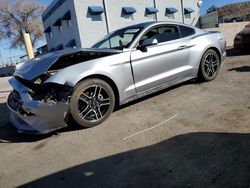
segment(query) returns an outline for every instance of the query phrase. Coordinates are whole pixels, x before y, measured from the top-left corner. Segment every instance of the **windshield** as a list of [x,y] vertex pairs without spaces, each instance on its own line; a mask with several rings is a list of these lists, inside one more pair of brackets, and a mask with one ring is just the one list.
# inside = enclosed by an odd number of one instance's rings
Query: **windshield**
[[128,48],[133,41],[140,32],[143,29],[138,27],[139,28],[126,28],[115,31],[112,33],[108,35],[102,40],[93,46],[93,48],[112,49],[116,49],[121,50],[125,48]]

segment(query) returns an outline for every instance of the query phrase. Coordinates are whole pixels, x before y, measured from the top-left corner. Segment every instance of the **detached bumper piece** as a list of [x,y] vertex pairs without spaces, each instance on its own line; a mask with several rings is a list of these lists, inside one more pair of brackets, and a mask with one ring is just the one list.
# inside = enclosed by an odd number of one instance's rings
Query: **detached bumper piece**
[[49,101],[46,102],[33,100],[30,94],[31,90],[25,86],[20,82],[13,77],[9,82],[13,88],[13,92],[9,95],[7,103],[8,108],[11,110],[10,119],[11,123],[18,129],[18,132],[26,133],[39,134],[45,134],[62,128],[66,126],[65,120],[67,116],[69,109],[69,104],[61,102]]

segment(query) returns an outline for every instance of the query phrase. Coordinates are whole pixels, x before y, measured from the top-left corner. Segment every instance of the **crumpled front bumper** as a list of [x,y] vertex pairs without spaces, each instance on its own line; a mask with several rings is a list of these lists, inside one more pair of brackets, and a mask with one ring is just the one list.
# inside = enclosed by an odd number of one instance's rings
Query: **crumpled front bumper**
[[22,132],[38,134],[45,134],[56,130],[65,127],[66,125],[65,121],[68,115],[69,109],[69,104],[67,103],[51,101],[45,102],[33,100],[29,93],[30,89],[25,86],[15,78],[11,78],[9,81],[10,85],[15,89],[10,94],[8,98],[7,105],[11,112],[10,115],[10,120],[13,125],[17,128],[19,132]]

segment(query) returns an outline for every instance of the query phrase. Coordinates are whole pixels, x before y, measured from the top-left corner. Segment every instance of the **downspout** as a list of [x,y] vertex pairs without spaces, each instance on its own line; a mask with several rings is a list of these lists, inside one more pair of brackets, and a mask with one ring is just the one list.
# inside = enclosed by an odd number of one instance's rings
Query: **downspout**
[[184,23],[184,11],[183,0],[181,0],[181,8],[182,20],[183,25]]
[[[155,14],[155,18],[157,22],[158,20],[157,15],[157,11]],[[154,2],[154,7],[157,8],[156,5],[156,0],[152,1]]]
[[111,33],[110,32],[109,23],[108,22],[108,18],[106,6],[106,2],[107,1],[103,0],[103,4],[105,12],[105,18],[107,30],[107,34]]

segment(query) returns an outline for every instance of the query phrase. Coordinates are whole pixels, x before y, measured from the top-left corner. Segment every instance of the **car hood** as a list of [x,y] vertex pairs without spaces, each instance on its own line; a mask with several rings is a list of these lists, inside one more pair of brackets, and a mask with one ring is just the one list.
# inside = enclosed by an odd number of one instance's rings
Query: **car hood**
[[[85,48],[87,49],[71,49],[53,52],[37,57],[28,61],[21,66],[14,74],[15,77],[19,77],[22,79],[31,81],[34,80],[43,74],[50,69],[51,66],[56,64],[60,65],[60,58],[70,56],[74,54],[80,53],[84,54],[84,58],[80,63],[86,61],[103,57],[123,52],[119,50],[107,49],[96,49],[88,48],[90,49]],[[61,68],[66,68],[67,66],[68,65],[63,65],[65,66],[57,66]],[[73,65],[74,64],[70,64],[69,66]],[[75,62],[78,63],[80,62]]]

